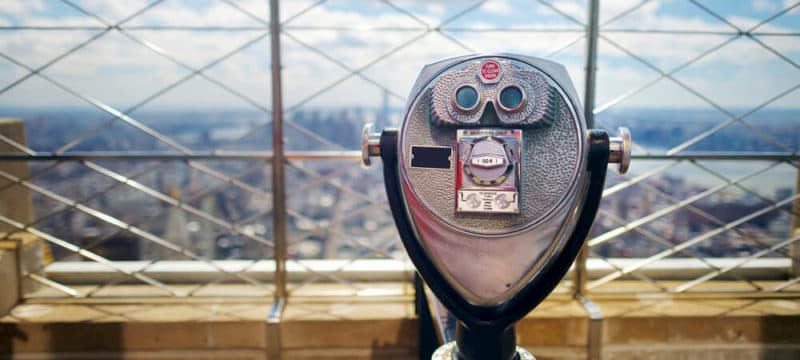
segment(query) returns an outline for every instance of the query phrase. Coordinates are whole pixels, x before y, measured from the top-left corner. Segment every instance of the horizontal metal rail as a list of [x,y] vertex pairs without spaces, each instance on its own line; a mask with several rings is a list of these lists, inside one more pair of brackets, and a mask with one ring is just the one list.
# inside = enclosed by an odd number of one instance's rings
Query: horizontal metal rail
[[[265,24],[250,26],[178,26],[156,25],[106,26],[93,26],[89,25],[65,26],[29,25],[7,26],[0,26],[0,31],[98,31],[111,30],[117,28],[124,30],[207,32],[235,32],[268,31],[270,26]],[[742,35],[751,36],[770,36],[793,37],[800,36],[799,32],[771,32],[767,31],[751,32],[745,32],[718,30],[645,29],[629,28],[601,29],[605,33],[665,34],[674,35],[717,35],[738,36]],[[442,27],[439,31],[461,33],[584,33],[585,29],[577,27],[487,27],[483,28],[459,27]],[[426,31],[429,27],[397,26],[305,26],[293,25],[282,27],[286,31],[342,31],[391,32],[409,32]]]
[[[0,161],[101,161],[105,160],[136,161],[160,161],[225,160],[271,160],[274,155],[271,151],[226,151],[177,153],[169,152],[71,152],[67,153],[37,152],[31,154],[19,153],[0,153]],[[724,161],[777,161],[781,162],[794,161],[800,161],[800,154],[796,153],[742,152],[687,152],[676,154],[634,154],[631,158],[640,160],[711,161],[717,160]],[[361,161],[361,151],[326,151],[287,151],[284,157],[290,161],[309,161],[313,160],[332,161],[338,160],[353,161]]]
[[[150,261],[114,261],[115,269],[111,269],[101,263],[81,261],[61,261],[48,265],[45,269],[48,279],[67,285],[96,284],[113,280],[122,283],[135,283],[135,280],[126,277],[126,273],[141,273],[164,283],[203,283],[218,277],[219,268],[232,272],[241,272],[260,281],[268,282],[273,278],[275,265],[273,260],[259,260],[254,265],[249,260],[215,260],[208,263],[193,261],[163,261],[150,265]],[[383,259],[320,259],[316,260],[287,260],[288,280],[293,281],[302,281],[318,275],[314,273],[336,273],[339,278],[354,282],[392,282],[402,280],[410,280],[415,270],[409,260]],[[736,267],[737,274],[755,280],[787,280],[791,260],[786,258],[764,258],[752,259],[745,264],[741,264],[742,258],[706,258],[707,261],[720,268]],[[661,259],[641,271],[653,280],[691,280],[708,273],[708,265],[697,259]],[[618,267],[623,268],[636,263],[638,259],[612,258],[604,260],[591,258],[586,261],[589,279],[597,279],[612,272]],[[569,280],[572,276],[572,268],[566,277]],[[719,279],[733,280],[723,276]]]
[[[273,151],[216,151],[208,153],[135,152],[74,152],[58,154],[54,153],[36,153],[31,155],[19,153],[0,153],[0,161],[101,161],[105,160],[128,161],[181,161],[204,160],[273,160]],[[287,161],[320,160],[324,161],[343,160],[361,161],[360,151],[286,151],[284,157]]]

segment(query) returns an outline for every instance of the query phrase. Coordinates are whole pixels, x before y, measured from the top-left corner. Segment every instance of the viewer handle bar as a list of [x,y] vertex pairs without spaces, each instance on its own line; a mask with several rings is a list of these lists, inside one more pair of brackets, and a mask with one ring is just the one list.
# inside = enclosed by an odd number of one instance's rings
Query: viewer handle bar
[[373,132],[373,123],[364,124],[361,137],[361,145],[362,167],[369,167],[371,164],[371,157],[380,157],[380,145],[381,133],[377,133]]
[[619,174],[625,174],[628,170],[630,165],[632,141],[629,129],[625,127],[619,127],[619,137],[611,137],[609,140],[609,163],[618,163],[618,170]]

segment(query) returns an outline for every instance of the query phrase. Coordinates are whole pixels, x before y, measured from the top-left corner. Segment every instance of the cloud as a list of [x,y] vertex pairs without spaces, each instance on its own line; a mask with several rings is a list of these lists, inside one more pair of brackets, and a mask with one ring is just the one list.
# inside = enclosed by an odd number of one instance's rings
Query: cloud
[[131,15],[135,12],[143,8],[147,5],[147,0],[141,0],[111,1],[103,0],[82,0],[77,1],[77,5],[97,15],[107,21],[114,23],[118,22]]
[[[580,40],[558,53],[556,60],[565,63],[578,88],[583,78],[584,43],[579,32],[530,32],[513,29],[533,28],[534,10],[548,14],[535,27],[564,28],[572,23],[542,5],[528,11],[520,11],[520,4],[512,0],[492,1],[463,17],[468,20],[452,27],[476,29],[510,28],[514,31],[429,31],[415,19],[382,4],[362,5],[345,2],[326,3],[309,10],[287,24],[282,39],[283,73],[286,107],[299,102],[328,87],[307,106],[376,106],[382,99],[382,89],[369,81],[374,81],[393,92],[405,97],[423,64],[470,52],[448,37],[478,51],[514,52],[542,56],[573,41]],[[113,30],[44,72],[85,93],[124,109],[190,72]],[[172,57],[197,69],[266,31],[265,24],[222,2],[210,2],[206,7],[190,1],[170,1],[158,5],[125,24],[131,33]],[[729,35],[648,34],[607,31],[602,34],[667,71],[727,39]],[[209,75],[269,108],[269,36],[209,70]],[[62,31],[24,31],[0,33],[0,51],[36,67],[97,33],[84,30]],[[666,1],[651,1],[612,24],[609,29],[646,29],[716,31],[729,32],[733,29],[714,19],[682,15],[671,10]],[[602,40],[600,44],[600,98],[610,99],[653,78],[658,74]],[[0,1],[0,21],[51,26],[86,25],[87,19],[72,11],[53,16],[53,3]],[[179,87],[155,104],[163,106],[239,107],[250,106],[203,79]],[[716,67],[736,71],[775,63],[776,56],[743,38],[690,68]],[[425,2],[410,0],[399,0],[395,3],[430,26],[470,5],[455,1]],[[147,2],[84,0],[78,4],[114,23],[140,9]],[[52,86],[38,82],[0,95],[0,104],[58,104],[36,95],[36,86],[49,88],[37,92],[50,95]],[[743,81],[758,81],[759,92],[782,85],[784,78],[792,78],[797,70],[787,69],[786,73],[736,74]],[[133,29],[142,26],[175,26],[262,27],[251,31],[202,31]],[[800,53],[800,44],[792,37],[766,37],[762,40],[791,57]],[[657,106],[691,104],[678,88],[670,97],[656,101],[640,98],[625,105]],[[606,20],[637,5],[639,0],[604,1],[601,14]],[[581,1],[555,0],[552,6],[584,22],[586,7]],[[17,79],[25,72],[0,60],[0,88]],[[281,1],[283,19],[312,7],[313,1]],[[268,18],[268,10],[262,0],[244,0],[235,2],[263,20]],[[761,20],[746,12],[730,17],[737,24],[754,23]],[[798,32],[785,25],[766,24],[758,30],[766,32]],[[744,94],[733,94],[724,104],[755,102]],[[364,70],[355,75],[316,52],[321,52],[350,68]],[[710,78],[700,86],[707,91],[726,80]],[[396,31],[357,30],[393,27]],[[341,30],[319,30],[312,27],[345,28]],[[719,71],[712,76],[726,77]]]
[[[557,9],[562,12],[569,15],[577,20],[583,22],[586,18],[586,6],[583,2],[572,0],[559,0],[555,1],[551,1],[550,4]],[[553,12],[553,10],[544,8],[540,8],[539,13],[540,15],[549,16],[560,16]]]
[[0,0],[0,14],[9,16],[14,17],[19,16],[23,16],[32,12],[39,11],[43,10],[45,7],[44,3],[40,0],[18,1],[20,0]]
[[751,2],[751,6],[754,10],[762,12],[769,11],[773,11],[778,10],[778,4],[776,2],[768,0],[754,0]]
[[494,0],[483,4],[482,9],[487,12],[504,15],[510,14],[513,10],[508,1],[500,0]]
[[783,8],[788,8],[792,7],[792,9],[788,12],[791,14],[796,14],[800,13],[800,2],[799,2],[795,0],[784,0],[783,3]]

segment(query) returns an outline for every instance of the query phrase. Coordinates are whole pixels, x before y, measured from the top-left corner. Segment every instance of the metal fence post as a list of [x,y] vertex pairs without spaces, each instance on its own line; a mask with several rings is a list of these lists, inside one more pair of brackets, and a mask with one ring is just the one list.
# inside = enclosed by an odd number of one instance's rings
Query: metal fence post
[[589,2],[588,15],[588,20],[586,25],[587,37],[587,42],[585,72],[584,107],[584,113],[588,127],[590,128],[594,126],[594,116],[596,81],[597,61],[597,45],[599,33],[599,0],[592,0]]
[[275,288],[273,305],[267,320],[266,329],[267,345],[267,355],[270,360],[281,359],[281,347],[280,324],[283,310],[288,296],[287,289],[286,261],[287,257],[287,218],[284,170],[285,161],[283,143],[283,118],[280,43],[281,31],[279,11],[279,0],[270,0],[270,20],[272,99],[272,144],[273,150],[272,163],[272,192],[273,234],[274,244],[273,255],[275,264],[274,283]]
[[[587,36],[587,44],[585,70],[584,115],[588,128],[592,128],[594,124],[595,86],[596,78],[597,46],[598,34],[599,28],[598,24],[599,12],[599,0],[593,0],[589,2],[588,15],[588,21],[586,26]],[[585,294],[586,278],[586,263],[588,256],[588,245],[584,245],[575,262],[572,293],[574,298],[578,298]]]
[[287,216],[285,196],[284,166],[285,162],[283,144],[283,120],[280,43],[279,0],[270,0],[271,59],[272,81],[272,144],[273,148],[272,167],[273,227],[275,271],[275,301],[282,300],[287,297],[286,276],[287,241],[286,237],[287,229]]
[[[588,244],[585,244],[575,262],[572,294],[574,299],[580,301],[588,316],[587,333],[587,359],[595,360],[602,358],[602,326],[603,316],[598,306],[590,300],[586,294],[587,272],[586,264],[589,251]],[[594,116],[596,81],[597,59],[597,45],[599,33],[599,0],[590,0],[588,6],[588,20],[586,25],[587,39],[585,70],[584,114],[588,129],[594,125]]]
[[[792,257],[792,264],[791,273],[793,277],[800,277],[800,252],[800,244],[793,242],[789,249],[790,256]],[[800,208],[800,199],[793,200],[792,207],[793,213],[789,237],[792,237],[800,233]],[[800,193],[800,170],[798,170],[796,178],[795,190],[795,194]]]

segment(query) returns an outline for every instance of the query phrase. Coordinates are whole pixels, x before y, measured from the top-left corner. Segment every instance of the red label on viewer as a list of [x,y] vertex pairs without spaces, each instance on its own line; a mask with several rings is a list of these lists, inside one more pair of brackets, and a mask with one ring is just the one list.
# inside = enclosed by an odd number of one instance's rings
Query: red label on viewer
[[480,72],[481,78],[485,81],[493,81],[497,79],[500,75],[500,66],[496,61],[490,60],[485,62],[481,65]]

